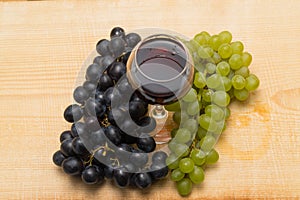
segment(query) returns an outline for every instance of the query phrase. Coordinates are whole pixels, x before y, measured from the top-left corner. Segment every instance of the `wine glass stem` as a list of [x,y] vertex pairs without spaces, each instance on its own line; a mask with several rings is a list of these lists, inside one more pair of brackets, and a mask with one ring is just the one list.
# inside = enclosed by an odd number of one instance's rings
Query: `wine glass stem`
[[170,134],[168,131],[163,130],[165,124],[168,117],[168,113],[162,105],[154,105],[152,110],[151,111],[150,115],[156,120],[156,126],[155,130],[154,130],[156,134],[154,136],[155,142],[158,144],[163,144],[167,142],[171,139]]

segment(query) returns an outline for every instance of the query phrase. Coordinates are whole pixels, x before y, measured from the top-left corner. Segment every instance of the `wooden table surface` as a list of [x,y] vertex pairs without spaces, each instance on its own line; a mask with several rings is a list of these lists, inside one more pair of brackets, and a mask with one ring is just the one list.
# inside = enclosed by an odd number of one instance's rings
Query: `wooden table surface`
[[191,37],[196,33],[205,30],[211,33],[217,33],[226,29],[232,32],[234,40],[240,40],[244,42],[246,50],[252,53],[254,59],[250,69],[261,79],[261,86],[246,103],[236,103],[231,104],[232,112],[227,128],[216,146],[221,155],[218,164],[206,170],[206,179],[203,184],[195,187],[188,199],[281,199],[300,198],[300,41],[300,1],[282,0],[248,1],[244,0],[202,1],[150,1],[110,0],[108,1],[22,1],[0,2],[0,158],[0,199],[157,199],[181,199],[174,187],[174,183],[167,179],[156,184],[148,191],[118,189],[108,182],[100,186],[86,186],[80,181],[66,175],[58,168],[52,164],[52,155],[59,147],[58,139],[61,132],[71,127],[63,119],[62,114],[66,106],[72,102],[72,91],[83,62],[100,38],[107,37],[111,28],[119,24],[127,30],[149,27],[157,27],[171,29]]

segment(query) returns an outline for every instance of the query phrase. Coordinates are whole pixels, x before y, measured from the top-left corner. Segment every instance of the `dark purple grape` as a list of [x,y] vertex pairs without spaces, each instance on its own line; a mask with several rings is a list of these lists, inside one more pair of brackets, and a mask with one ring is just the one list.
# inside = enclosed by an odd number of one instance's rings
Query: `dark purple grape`
[[123,96],[124,94],[127,98],[129,94],[130,95],[131,95],[133,91],[132,87],[128,81],[127,78],[123,78],[123,79],[119,81],[117,85],[117,89],[119,90],[121,95]]
[[113,107],[113,108],[121,104],[122,102],[122,98],[119,92],[116,88],[112,87],[111,87],[107,89],[104,94],[105,98],[106,105],[109,106]]
[[81,156],[85,156],[89,154],[89,152],[86,148],[84,144],[81,139],[82,138],[76,137],[72,140],[72,145],[73,151],[74,153]]
[[108,74],[113,80],[118,81],[126,72],[126,65],[125,67],[124,63],[120,62],[114,62],[108,69]]
[[94,63],[100,66],[103,66],[102,62],[103,60],[103,56],[96,56],[93,61],[93,63]]
[[129,112],[132,119],[136,120],[140,118],[146,114],[147,112],[147,111],[144,106],[142,102],[134,101],[133,101],[129,103]]
[[103,56],[109,55],[110,53],[109,48],[108,50],[109,42],[107,39],[101,39],[96,45],[96,49],[99,54]]
[[151,152],[155,150],[156,146],[155,140],[154,140],[152,136],[151,138],[150,136],[148,137],[142,137],[137,139],[137,144],[138,148],[142,150],[147,153]]
[[95,63],[94,63],[90,65],[89,65],[86,71],[86,79],[92,82],[97,82],[99,79],[104,70],[102,67]]
[[72,123],[77,121],[81,119],[83,115],[83,112],[80,106],[76,104],[71,104],[73,105],[70,105],[65,109],[64,114],[64,119],[69,122]]
[[115,183],[118,187],[123,188],[127,187],[129,185],[130,175],[125,168],[118,168],[120,169],[115,169],[113,175],[113,179]]
[[85,118],[85,123],[88,130],[92,132],[99,130],[101,128],[98,120],[97,117],[93,116],[89,116]]
[[62,142],[67,139],[73,139],[73,137],[71,133],[71,131],[67,130],[68,131],[63,131],[60,136],[60,142]]
[[128,47],[134,48],[141,40],[141,37],[136,33],[130,33],[126,35],[125,38],[126,42]]
[[82,122],[76,122],[72,124],[71,129],[71,133],[73,137],[81,136],[82,135],[86,133],[86,127],[84,123]]
[[142,117],[137,123],[140,127],[140,131],[145,133],[149,133],[153,131],[156,127],[156,121],[153,117],[145,116],[146,117]]
[[111,30],[110,35],[110,37],[111,39],[115,37],[119,37],[124,38],[125,36],[125,32],[123,28],[119,27],[115,27]]
[[[81,177],[83,182],[87,184],[95,184],[99,182],[99,171],[98,171],[96,166],[90,165],[92,166],[87,166],[82,172]],[[102,179],[103,181],[103,178]]]
[[107,142],[107,138],[106,137],[103,129],[101,128],[98,130],[90,133],[89,138],[87,138],[87,139],[91,146],[102,146]]
[[134,134],[136,129],[139,127],[129,118],[126,118],[121,125],[121,127],[120,127],[122,131],[130,135]]
[[104,169],[104,176],[108,179],[112,179],[113,177],[114,168],[109,166],[105,166]]
[[95,100],[103,105],[107,104],[105,103],[105,99],[104,92],[102,91],[96,90],[95,96]]
[[129,160],[131,162],[138,167],[144,167],[145,165],[148,161],[148,156],[147,154],[140,151],[141,152],[135,152],[130,155]]
[[145,189],[151,186],[152,182],[152,180],[149,174],[147,173],[138,173],[135,177],[135,184],[138,188],[143,189]]
[[110,77],[110,76],[106,74],[102,74],[99,81],[98,86],[97,88],[101,91],[106,91],[106,90],[114,85],[113,81]]
[[67,139],[63,141],[60,146],[60,150],[64,155],[68,157],[69,156],[75,155],[74,154],[72,143],[72,139]]
[[166,158],[169,156],[164,152],[162,151],[158,151],[154,153],[152,157],[152,162],[154,163],[161,164],[165,164],[166,160]]
[[85,105],[84,110],[85,108],[86,113],[87,113],[91,116],[97,116],[98,118],[102,118],[104,115],[106,111],[106,106],[95,99],[90,97],[86,102]]
[[78,86],[74,91],[73,93],[73,97],[75,101],[81,104],[83,104],[85,100],[89,97],[89,94],[87,90],[82,86]]
[[136,102],[140,102],[143,103],[144,107],[147,108],[148,106],[148,104],[139,96],[138,92],[134,92],[136,93],[133,93],[130,99],[131,103],[132,101]]
[[88,94],[94,94],[97,87],[97,84],[94,83],[90,81],[86,81],[83,83],[83,87],[90,93]]
[[63,167],[64,172],[70,175],[78,175],[83,171],[84,167],[82,160],[76,157],[70,157],[66,159],[65,159],[62,164],[62,169]]
[[127,162],[123,164],[123,166],[127,171],[127,172],[131,173],[129,174],[136,173],[139,169],[137,167],[137,166],[130,162]]
[[121,144],[122,140],[121,132],[120,132],[119,128],[116,127],[112,125],[109,125],[105,130],[105,134],[108,139],[114,144],[117,145]]
[[115,38],[112,38],[109,44],[109,49],[111,53],[112,51],[112,54],[116,57],[120,56],[124,51],[125,49],[125,42],[122,38],[118,37],[113,37]]
[[53,158],[52,159],[54,164],[58,166],[61,166],[63,161],[66,159],[66,156],[59,150],[57,151],[53,154]]
[[101,66],[105,69],[115,61],[113,57],[111,55],[107,55],[103,57],[102,64],[104,66]]
[[123,121],[125,116],[124,111],[118,108],[114,108],[116,109],[111,109],[108,113],[108,121],[113,125],[120,125]]
[[168,167],[164,164],[163,165],[161,164],[157,164],[153,163],[150,167],[150,171],[149,173],[152,178],[152,180],[158,180],[163,178],[166,177],[169,171]]

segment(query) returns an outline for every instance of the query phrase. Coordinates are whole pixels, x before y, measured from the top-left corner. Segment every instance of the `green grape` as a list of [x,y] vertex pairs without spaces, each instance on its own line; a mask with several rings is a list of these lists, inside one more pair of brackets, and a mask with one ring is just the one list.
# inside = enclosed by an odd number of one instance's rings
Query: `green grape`
[[233,99],[234,97],[234,88],[233,87],[227,92],[230,97],[230,99]]
[[238,54],[234,54],[230,57],[229,62],[229,63],[231,67],[231,69],[236,70],[240,69],[242,67],[243,63],[241,56]]
[[204,164],[205,163],[206,155],[202,150],[197,149],[193,149],[191,152],[191,159],[193,160],[194,164],[200,166]]
[[178,100],[177,102],[167,105],[164,106],[164,107],[167,111],[171,111],[175,112],[176,111],[180,111],[181,110],[180,103]]
[[186,173],[181,172],[179,168],[177,168],[173,170],[171,174],[171,180],[176,181],[176,182],[179,181],[184,178],[185,174]]
[[252,55],[251,54],[247,52],[243,52],[242,55],[243,65],[248,67],[251,63],[252,61]]
[[233,70],[230,70],[229,74],[226,76],[230,79],[232,79],[232,78],[235,74]]
[[205,52],[206,51],[210,58],[211,57],[212,57],[214,53],[214,51],[211,47],[207,46],[208,47],[204,47]]
[[207,53],[207,51],[203,46],[199,46],[197,51],[197,55],[201,58],[203,59],[210,58],[210,55],[208,51]]
[[177,143],[176,148],[174,152],[176,156],[177,155],[179,157],[186,157],[189,153],[189,147],[185,144],[178,144]]
[[206,90],[203,90],[202,95],[202,99],[206,102],[211,102],[213,94],[214,94],[213,90],[208,89],[204,89]]
[[230,116],[231,112],[229,108],[227,107],[224,108],[225,119],[228,119]]
[[208,42],[210,37],[211,37],[209,33],[205,31],[202,31],[200,34],[204,35],[207,39]]
[[257,76],[253,74],[250,74],[246,79],[246,84],[245,88],[249,91],[252,91],[258,88],[260,83],[260,82]]
[[[195,63],[194,67],[195,67],[196,71],[203,73],[205,69],[205,66],[201,63]],[[195,62],[195,58],[194,61]]]
[[244,89],[239,90],[235,89],[234,88],[234,93],[233,93],[236,99],[240,101],[244,101],[248,98],[249,94],[248,90],[244,88]]
[[189,130],[185,128],[179,128],[178,130],[175,138],[178,143],[184,143],[188,142],[191,138],[191,134]]
[[229,74],[230,70],[230,65],[225,61],[221,61],[223,62],[218,63],[216,68],[216,72],[222,76],[227,76]]
[[222,61],[222,59],[220,55],[216,52],[215,51],[212,57],[212,61],[213,60],[215,64],[217,64]]
[[198,166],[194,166],[194,167],[193,171],[189,173],[189,177],[193,183],[198,184],[204,181],[204,176],[205,178],[204,172],[202,168]]
[[233,52],[231,46],[229,44],[225,43],[226,44],[222,44],[218,49],[218,52],[221,57],[221,58],[225,59],[230,57],[231,56]]
[[239,69],[235,71],[235,75],[240,75],[244,77],[245,78],[247,78],[249,75],[249,71],[248,67],[244,66]]
[[190,194],[192,190],[192,184],[191,180],[187,178],[184,178],[182,179],[176,183],[177,188],[178,192],[181,196],[186,196]]
[[223,107],[227,107],[225,106],[229,105],[230,101],[230,96],[224,91],[216,91],[212,96],[212,101],[217,105]]
[[191,88],[187,94],[183,97],[183,101],[188,102],[193,102],[197,100],[197,93],[195,89]]
[[187,114],[191,115],[192,116],[198,114],[200,110],[198,101],[194,101],[196,102],[189,103],[187,107]]
[[206,106],[205,110],[205,114],[206,114],[216,121],[220,121],[225,119],[225,115],[223,109],[222,109],[216,105],[212,104],[207,106]]
[[184,122],[182,127],[190,131],[191,134],[192,132],[192,136],[197,130],[198,128],[198,122],[194,119],[188,119],[188,120]]
[[231,45],[231,49],[232,47],[233,54],[241,54],[243,52],[244,48],[244,46],[242,42],[238,41],[234,42],[232,42]]
[[203,31],[204,32],[199,33],[194,36],[194,40],[197,42],[199,43],[197,44],[204,45],[208,44],[208,43],[210,36],[208,33]]
[[218,34],[223,45],[225,43],[230,43],[232,39],[232,34],[228,31],[223,31]]
[[222,76],[224,77],[220,77],[222,78],[222,82],[224,89],[226,92],[230,90],[232,86],[232,83],[230,79],[226,77]]
[[203,137],[199,143],[200,146],[203,151],[207,152],[211,151],[216,143],[216,139],[212,136],[210,135],[205,136],[204,139]]
[[197,99],[199,103],[199,107],[201,107],[201,104],[200,106],[201,102],[202,96],[200,91],[197,96]]
[[217,51],[219,47],[222,43],[222,42],[219,36],[218,35],[215,35],[211,36],[209,40],[209,44],[212,48],[213,50]]
[[206,36],[200,33],[194,36],[194,40],[200,45],[203,45],[208,44],[208,40]]
[[201,139],[207,134],[207,130],[203,129],[200,125],[197,132],[197,135],[200,140]]
[[175,152],[175,151],[177,147],[177,142],[175,140],[171,140],[168,144],[168,149],[169,147],[170,151]]
[[202,89],[203,88],[206,86],[206,80],[204,74],[200,72],[196,72],[195,75],[194,81],[194,85],[198,88]]
[[194,163],[192,159],[190,158],[184,158],[180,160],[179,163],[179,169],[184,173],[191,173],[189,172],[193,171],[194,165]]
[[216,65],[211,63],[207,63],[206,66],[206,70],[208,74],[212,74],[216,72]]
[[244,77],[240,75],[235,75],[232,79],[232,86],[236,89],[240,90],[244,88],[246,84],[246,81]]
[[193,42],[185,41],[184,43],[186,47],[187,47],[191,54],[192,56],[194,51],[195,53],[197,50],[197,48],[194,44],[193,46]]
[[225,122],[224,124],[225,120],[225,119],[222,120],[217,122],[217,127],[216,131],[213,132],[214,135],[218,137],[223,131],[224,130]]
[[214,74],[210,76],[209,76],[206,81],[208,89],[209,88],[210,88],[214,89],[218,87],[221,83],[221,76],[218,74]]
[[171,137],[174,138],[176,136],[178,128],[173,128],[175,129],[172,129],[171,133]]
[[179,167],[179,161],[178,157],[174,154],[170,154],[166,159],[166,165],[167,165],[169,169],[175,169]]
[[199,116],[198,121],[201,127],[205,129],[206,130],[213,132],[216,130],[217,126],[216,121],[211,118],[211,117],[206,114],[203,114]]
[[183,122],[185,122],[188,118],[189,120],[189,118],[188,114],[184,112],[180,112],[176,111],[173,115],[173,120],[176,124],[180,125],[182,121]]
[[217,151],[214,149],[213,149],[207,154],[206,159],[206,164],[212,164],[216,163],[219,159],[219,155]]

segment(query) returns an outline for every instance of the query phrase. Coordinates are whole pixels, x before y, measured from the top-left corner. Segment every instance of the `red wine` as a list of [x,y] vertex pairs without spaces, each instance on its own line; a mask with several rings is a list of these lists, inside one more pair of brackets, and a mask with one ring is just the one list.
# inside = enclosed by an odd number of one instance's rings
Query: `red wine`
[[139,91],[142,97],[150,103],[155,104],[167,104],[174,101],[185,92],[187,84],[190,84],[191,75],[189,74],[194,71],[185,67],[190,63],[187,63],[189,60],[187,52],[180,42],[169,38],[151,38],[153,39],[147,40],[138,47],[135,54],[134,66],[131,66],[133,71],[130,74],[139,87]]

